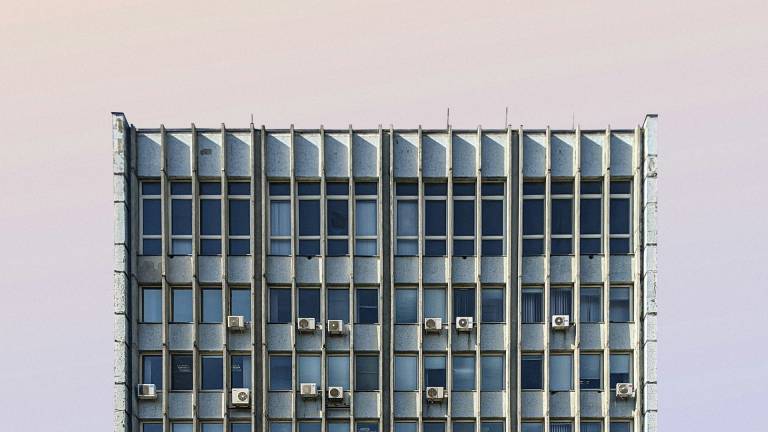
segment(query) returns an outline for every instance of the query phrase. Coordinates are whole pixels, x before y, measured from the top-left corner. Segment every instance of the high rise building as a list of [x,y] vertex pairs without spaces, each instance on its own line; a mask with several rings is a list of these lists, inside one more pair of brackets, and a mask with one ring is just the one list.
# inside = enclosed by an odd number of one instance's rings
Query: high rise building
[[122,113],[113,114],[115,237],[115,432],[379,432],[599,432],[656,431],[656,116],[648,116],[641,127],[599,130],[501,129],[331,129],[199,128],[143,128],[129,124]]

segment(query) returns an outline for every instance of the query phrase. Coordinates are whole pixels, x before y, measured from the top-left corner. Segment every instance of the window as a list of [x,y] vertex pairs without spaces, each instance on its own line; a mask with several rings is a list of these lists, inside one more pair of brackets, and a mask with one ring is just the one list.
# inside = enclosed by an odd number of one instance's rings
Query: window
[[356,426],[356,432],[377,432],[379,431],[379,427],[377,422],[358,422]]
[[412,324],[418,322],[418,313],[417,309],[418,305],[418,290],[414,288],[397,288],[395,291],[395,324]]
[[315,256],[320,254],[320,183],[298,183],[298,190],[299,199],[298,204],[299,232],[299,255],[304,256]]
[[230,432],[250,432],[251,430],[251,424],[249,423],[231,423],[230,426]]
[[298,432],[321,432],[321,423],[317,422],[301,421],[297,423],[298,427]]
[[588,422],[582,421],[580,424],[580,432],[602,432],[602,423],[597,421],[593,422]]
[[482,303],[482,322],[489,323],[501,323],[505,321],[504,316],[504,288],[489,288],[483,287],[481,291]]
[[452,361],[452,377],[453,391],[471,391],[475,389],[475,356],[453,356]]
[[177,423],[175,422],[171,424],[171,432],[193,432],[193,427],[192,423]]
[[291,302],[291,288],[269,288],[269,323],[292,323]]
[[172,291],[172,322],[177,323],[189,323],[193,321],[192,300],[192,290],[187,288],[174,288]]
[[631,383],[631,376],[630,372],[631,368],[631,359],[630,354],[610,354],[610,388],[615,389],[617,383]]
[[630,238],[632,221],[631,220],[630,202],[631,194],[631,181],[611,181],[610,188],[610,254],[627,254],[631,252]]
[[611,432],[630,432],[631,430],[631,423],[628,421],[611,421],[610,424],[610,428]]
[[554,354],[550,356],[549,367],[550,391],[568,391],[573,389],[572,369],[572,355],[568,354]]
[[163,372],[162,355],[144,355],[142,358],[142,374],[141,383],[146,384],[154,384],[157,391],[162,390],[162,374]]
[[424,356],[424,378],[426,387],[446,387],[446,357],[443,355],[435,355],[433,356]]
[[411,391],[418,390],[418,357],[414,355],[395,355],[394,366],[394,381],[395,391]]
[[522,252],[523,256],[544,255],[543,241],[544,237],[544,201],[545,187],[544,183],[538,182],[523,182],[523,208],[522,223],[523,241]]
[[594,323],[603,321],[602,320],[601,288],[595,287],[582,287],[580,290],[580,321],[583,323]]
[[298,315],[302,318],[315,318],[316,322],[320,320],[320,288],[300,288],[298,291]]
[[223,425],[220,423],[201,423],[201,432],[223,432]]
[[631,297],[631,291],[629,287],[610,287],[610,302],[609,306],[610,322],[632,322],[631,311],[631,305],[630,301]]
[[171,182],[171,255],[192,255],[192,190],[190,182]]
[[428,256],[446,256],[446,228],[447,224],[446,217],[447,187],[447,183],[428,183],[424,185],[425,201],[425,216],[424,220],[425,230],[425,249],[424,254]]
[[602,227],[603,223],[602,216],[602,181],[585,181],[581,182],[580,199],[580,253],[584,255],[598,254],[602,252]]
[[161,198],[161,182],[141,182],[141,213],[142,255],[159,256],[162,252],[162,223]]
[[486,182],[481,184],[482,200],[482,255],[487,256],[500,256],[504,255],[503,245],[504,235],[504,183],[492,183]]
[[357,303],[356,318],[356,322],[362,324],[373,324],[378,323],[378,289],[374,288],[357,288],[356,291]]
[[550,432],[572,432],[572,423],[554,422],[550,424]]
[[327,424],[327,432],[350,432],[350,425],[348,421],[340,421],[329,421]]
[[203,288],[201,291],[201,295],[202,323],[222,323],[222,290],[217,288]]
[[521,427],[521,432],[543,432],[544,428],[543,423],[537,422],[525,422],[521,424],[522,428]]
[[394,423],[394,432],[418,432],[418,426],[416,422],[402,421],[398,421]]
[[269,389],[273,391],[280,390],[291,390],[292,376],[292,370],[291,357],[286,355],[269,355]]
[[[279,255],[286,256],[291,254],[291,216],[290,183],[283,183],[271,182],[269,185],[269,227],[270,231],[269,252],[272,255]],[[308,214],[304,223],[310,225],[310,215]],[[315,199],[315,206],[319,217],[319,206]],[[317,226],[317,236],[319,236],[319,218],[316,222]]]
[[141,289],[142,297],[142,322],[147,323],[158,323],[162,322],[162,290],[158,287],[145,287]]
[[201,390],[221,390],[223,387],[223,361],[221,356],[201,356],[201,363],[202,377]]
[[454,318],[461,317],[475,317],[475,290],[472,288],[453,288],[454,296],[453,302],[454,312]]
[[554,287],[551,290],[551,315],[566,315],[570,316],[572,312],[572,297],[570,288]]
[[192,390],[193,373],[192,364],[192,355],[186,354],[171,354],[171,390]]
[[484,421],[481,423],[481,427],[480,432],[503,432],[504,430],[504,423],[500,421],[496,422],[490,422]]
[[414,183],[396,183],[396,254],[400,256],[413,256],[418,255],[419,217],[418,212],[418,185]]
[[144,423],[142,426],[142,432],[163,432],[163,424],[161,423]]
[[522,390],[543,390],[543,356],[540,354],[527,355],[525,354],[521,356],[521,386]]
[[601,355],[598,353],[582,353],[580,356],[580,387],[582,390],[587,389],[602,389],[601,382],[602,371],[601,362]]
[[291,432],[292,430],[292,424],[288,422],[270,422],[269,432]]
[[329,287],[327,291],[327,312],[329,320],[342,320],[345,324],[349,322],[349,289],[345,288],[331,288]]
[[377,229],[378,225],[377,208],[378,187],[376,182],[355,182],[355,255],[362,256],[377,256]]
[[[349,254],[349,243],[348,239],[349,231],[349,183],[338,183],[328,182],[326,186],[327,204],[326,202],[327,218],[327,256],[343,256]],[[300,219],[303,215],[304,214],[300,214]]]
[[199,184],[200,200],[200,255],[221,255],[221,184],[218,182],[202,182]]
[[475,423],[473,422],[461,421],[462,422],[456,421],[454,421],[452,425],[452,431],[455,432],[475,432]]
[[370,391],[379,390],[379,368],[378,355],[357,355],[355,359],[355,378],[356,390],[361,391]]
[[423,425],[423,432],[445,432],[445,423],[443,422],[425,422]]
[[328,386],[337,386],[346,389],[350,389],[350,377],[349,373],[350,371],[349,356],[345,355],[329,355],[327,358],[327,378]]
[[299,383],[314,383],[319,386],[321,382],[321,357],[318,355],[298,354],[298,363]]
[[251,388],[252,376],[251,355],[240,355],[234,354],[230,356],[231,365],[230,376],[232,388]]
[[552,198],[551,215],[551,255],[568,255],[572,253],[573,223],[573,182],[569,181],[567,182],[552,182],[551,187]]
[[441,318],[444,322],[446,319],[446,293],[444,288],[425,288],[423,291],[424,298],[423,305],[425,318]]
[[471,256],[475,255],[475,204],[476,188],[475,183],[453,183],[453,256]]
[[228,193],[229,251],[229,255],[244,256],[250,254],[250,232],[251,220],[250,213],[251,203],[250,205],[251,184],[246,182],[232,182],[228,184]]
[[251,302],[250,289],[230,289],[230,311],[231,315],[243,316],[245,321],[248,322],[252,320],[251,313]]
[[504,374],[504,354],[483,354],[481,357],[481,391],[501,391],[505,389]]
[[543,290],[540,288],[522,288],[522,308],[521,312],[522,316],[522,323],[539,323],[543,322]]

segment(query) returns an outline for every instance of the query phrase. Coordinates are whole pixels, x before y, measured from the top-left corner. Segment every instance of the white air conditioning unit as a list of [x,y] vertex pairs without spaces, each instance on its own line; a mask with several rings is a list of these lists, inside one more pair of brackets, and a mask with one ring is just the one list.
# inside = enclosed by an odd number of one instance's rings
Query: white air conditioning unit
[[456,327],[457,331],[462,332],[464,332],[471,331],[473,327],[473,318],[471,317],[457,317],[456,320]]
[[244,388],[233,388],[231,392],[231,404],[236,407],[247,406],[250,404],[250,389]]
[[430,318],[425,318],[424,324],[424,328],[426,332],[440,332],[442,329],[442,318],[436,317]]
[[298,318],[297,323],[297,328],[299,332],[314,332],[316,328],[315,319],[313,318],[308,318]]
[[570,325],[570,320],[568,315],[553,315],[551,325],[554,330],[563,330],[567,329]]
[[634,397],[635,393],[634,385],[630,383],[616,383],[616,397],[620,399],[625,399]]
[[232,330],[241,331],[245,329],[245,320],[244,316],[227,316],[227,327]]
[[446,393],[444,387],[427,387],[426,392],[426,397],[429,402],[441,402],[445,399]]
[[156,387],[155,384],[138,384],[137,389],[137,397],[140,399],[156,399],[157,397]]
[[338,335],[344,333],[344,325],[343,320],[328,320],[327,323],[327,327],[328,333],[333,335],[334,334]]
[[336,401],[342,401],[344,397],[344,391],[343,387],[339,387],[337,386],[335,387],[329,387],[327,391],[327,396],[329,400]]
[[316,398],[318,394],[317,389],[317,383],[300,383],[300,393],[303,399],[311,399]]

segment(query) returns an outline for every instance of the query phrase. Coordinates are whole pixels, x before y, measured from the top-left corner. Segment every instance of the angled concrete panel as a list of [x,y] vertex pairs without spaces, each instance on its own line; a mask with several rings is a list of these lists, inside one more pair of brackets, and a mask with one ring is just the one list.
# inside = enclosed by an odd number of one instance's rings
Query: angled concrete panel
[[506,160],[507,132],[497,133],[486,132],[482,134],[481,151],[481,169],[483,177],[506,177]]
[[198,133],[197,138],[197,145],[198,149],[197,160],[198,176],[203,179],[208,178],[214,178],[219,179],[221,176],[221,153],[222,149],[221,136],[220,132],[215,133],[209,132],[204,133]]
[[379,137],[378,133],[355,133],[353,137],[353,173],[355,178],[374,178],[378,177],[378,171],[379,163],[378,158],[379,152]]
[[326,133],[324,139],[324,166],[326,178],[346,178],[350,177],[349,167],[350,137],[348,133]]
[[452,146],[452,165],[454,177],[477,177],[477,170],[478,136],[477,132],[460,132],[458,133],[453,133]]
[[397,178],[414,178],[418,177],[419,165],[418,166],[419,156],[418,134],[414,133],[395,133],[394,140],[393,158],[394,176]]

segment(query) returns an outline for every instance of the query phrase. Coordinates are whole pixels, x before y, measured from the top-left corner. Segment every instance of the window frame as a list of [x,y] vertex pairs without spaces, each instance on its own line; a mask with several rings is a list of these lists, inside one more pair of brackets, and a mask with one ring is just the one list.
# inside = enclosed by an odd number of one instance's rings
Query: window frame
[[[634,321],[633,289],[631,285],[611,285],[609,288],[608,303],[609,315],[608,319],[610,323],[633,323]],[[613,305],[614,301],[612,295],[614,292],[618,292],[620,290],[625,290],[629,292],[626,300],[627,304],[627,320],[622,320],[614,319],[614,310]]]
[[278,358],[287,358],[292,365],[292,354],[280,353],[269,353],[268,356],[267,375],[268,385],[268,391],[273,392],[280,392],[293,391],[294,386],[293,383],[293,366],[289,364],[288,385],[284,388],[274,388],[274,381],[276,381],[273,376],[274,370],[272,366],[273,364],[273,359]]
[[[325,181],[325,198],[321,210],[321,214],[324,210],[325,218],[320,215],[321,223],[320,234],[321,238],[325,234],[324,244],[320,246],[325,248],[325,256],[350,256],[350,235],[352,222],[350,216],[350,210],[351,194],[349,190],[349,181]],[[330,234],[330,230],[328,225],[331,221],[329,209],[330,204],[335,201],[344,202],[346,205],[346,234]],[[346,253],[343,254],[331,253],[330,248],[331,241],[346,241]],[[342,184],[346,186],[347,190],[346,194],[328,193],[328,186],[334,184]],[[313,236],[302,236],[299,240],[311,240]],[[303,195],[304,200],[309,200],[312,195]]]
[[[169,256],[192,256],[192,247],[194,240],[194,220],[191,220],[192,232],[189,234],[174,234],[173,231],[174,211],[173,207],[174,201],[179,200],[181,201],[185,200],[190,202],[190,209],[193,205],[193,186],[191,181],[187,179],[171,180],[171,188],[169,212],[170,230],[169,236],[170,240]],[[173,193],[173,184],[186,183],[190,185],[190,194],[177,194]],[[190,253],[177,253],[174,244],[177,241],[188,241],[190,245]],[[189,219],[193,219],[191,214]]]
[[[355,293],[355,297],[354,301],[355,311],[354,316],[355,314],[354,324],[370,325],[379,325],[381,322],[381,313],[382,315],[381,307],[379,299],[379,288],[375,286],[354,286]],[[361,322],[360,317],[364,314],[361,314],[359,294],[362,290],[375,291],[377,300],[376,305],[376,320],[372,322]]]
[[[252,192],[253,185],[248,181],[235,180],[227,181],[227,212],[228,218],[232,217],[231,205],[234,202],[244,201],[248,203],[248,224],[249,232],[247,235],[243,234],[232,234],[232,224],[230,220],[227,221],[228,249],[227,251],[230,256],[248,256],[252,255],[251,244],[250,240],[253,229],[253,206],[251,202]],[[248,241],[248,254],[232,254],[232,243],[241,241]],[[231,189],[232,184],[247,184],[249,187],[249,194],[232,193]]]
[[[222,215],[222,185],[220,181],[215,181],[203,180],[198,183],[198,204],[199,208],[198,229],[198,254],[201,256],[221,256],[223,252],[222,245],[221,247],[223,226]],[[219,212],[218,216],[219,220],[219,231],[218,235],[214,234],[203,234],[203,221],[204,217],[203,208],[203,201],[218,201],[219,208]],[[203,245],[205,240],[218,240],[219,244],[219,251],[217,254],[205,253]],[[219,187],[219,194],[203,194],[202,189],[202,184],[217,184]]]
[[[450,215],[452,222],[451,228],[452,232],[450,236],[452,241],[451,254],[456,257],[468,257],[477,255],[477,239],[478,211],[477,206],[478,202],[477,191],[477,181],[455,181],[451,186],[454,190],[451,196],[452,197]],[[471,225],[472,235],[456,235],[456,230],[458,225],[456,222],[456,206],[457,202],[468,202],[472,202],[472,215],[473,219]],[[471,254],[467,255],[456,255],[456,241],[472,241],[472,247]],[[456,192],[456,185],[462,186],[467,185],[472,185],[472,195],[458,195]],[[446,225],[446,233],[448,228]],[[445,212],[448,213],[448,208]]]
[[[549,207],[550,227],[550,256],[572,256],[574,253],[574,231],[575,223],[574,192],[574,181],[572,178],[567,180],[553,179],[550,186],[550,203]],[[554,224],[554,202],[557,200],[567,200],[570,204],[570,234],[555,234],[552,227]],[[570,241],[569,253],[555,253],[554,244],[555,240],[566,240]],[[553,183],[566,185],[570,185],[571,193],[564,193],[560,192],[556,193],[551,192]]]
[[[545,252],[544,244],[546,231],[546,184],[541,178],[536,180],[524,180],[521,192],[522,201],[521,205],[520,226],[521,224],[521,256],[543,256]],[[542,234],[525,234],[525,201],[540,201],[542,208]],[[533,254],[526,252],[526,240],[537,240],[541,242],[541,254]],[[539,184],[545,187],[541,194],[525,194],[525,183],[532,184]]]
[[[381,380],[379,374],[381,367],[380,357],[378,353],[361,353],[359,354],[355,354],[354,359],[354,368],[355,379],[354,383],[356,392],[361,391],[381,391]],[[361,379],[366,375],[360,375],[362,369],[357,366],[361,358],[370,359],[375,359],[376,369],[372,372],[363,372],[367,375],[371,375],[375,376],[375,386],[369,389],[367,385],[364,389],[359,384],[365,380]]]
[[[139,255],[145,255],[144,240],[155,240],[160,241],[160,252],[156,255],[146,255],[149,256],[162,256],[163,219],[163,201],[162,197],[163,193],[162,182],[158,179],[140,180],[140,191],[139,198],[140,202],[139,209],[139,231],[141,238]],[[144,216],[145,206],[144,202],[147,200],[155,200],[159,202],[160,212],[160,219],[158,222],[160,226],[160,234],[144,234]],[[160,189],[158,194],[144,194],[144,184],[157,184],[159,189]]]
[[[418,183],[414,182],[395,182],[395,195],[394,218],[395,244],[395,256],[419,256],[420,252],[420,238],[421,226],[419,198],[419,192],[420,188]],[[399,232],[399,225],[398,223],[400,204],[404,202],[415,204],[416,212],[416,235],[404,235]],[[405,254],[401,249],[401,241],[413,241],[417,244],[415,254]],[[398,193],[398,184],[403,184],[414,185],[417,189],[415,195],[411,195]]]
[[[447,244],[448,240],[449,214],[453,209],[449,209],[448,196],[448,184],[444,181],[428,181],[423,184],[424,190],[429,185],[444,185],[446,189],[445,195],[429,195],[425,192],[422,199],[423,201],[424,214],[422,218],[424,223],[423,234],[424,247],[423,250],[423,255],[433,257],[448,256]],[[429,224],[427,218],[427,202],[430,201],[442,201],[445,205],[443,220],[445,231],[443,235],[427,235],[427,228]],[[440,255],[429,253],[428,248],[429,241],[442,241],[445,252]]]
[[[480,226],[480,256],[506,256],[506,244],[505,240],[507,229],[506,225],[507,213],[507,209],[504,204],[506,201],[507,186],[505,181],[481,181]],[[483,233],[484,228],[483,223],[483,205],[486,201],[490,202],[499,201],[501,202],[502,212],[502,219],[501,223],[502,227],[502,231],[501,235],[487,235]],[[501,241],[501,245],[502,253],[499,255],[487,254],[484,250],[483,245],[485,241]],[[483,191],[483,186],[487,184],[496,184],[501,185],[503,190],[501,195],[487,194]]]
[[[199,356],[199,392],[219,392],[223,391],[226,385],[224,375],[225,368],[224,357],[221,353],[201,353]],[[205,388],[205,379],[206,375],[205,370],[204,363],[206,359],[219,359],[222,368],[218,372],[218,378],[221,382],[221,386],[218,388]]]
[[[380,190],[378,181],[355,181],[354,186],[354,233],[354,256],[377,256],[380,254],[379,249],[379,243],[378,239],[379,235],[379,210],[378,199]],[[376,219],[374,222],[375,235],[365,234],[358,234],[358,228],[360,224],[357,223],[358,213],[358,205],[362,202],[370,202],[371,200],[374,204]],[[372,239],[375,244],[373,255],[365,254],[359,254],[359,242],[371,241]],[[357,194],[357,184],[376,184],[376,195],[366,194]]]
[[[267,207],[266,211],[267,221],[265,228],[268,234],[268,243],[267,247],[268,255],[277,256],[291,256],[294,250],[293,237],[293,210],[292,202],[293,200],[291,186],[290,182],[276,180],[278,181],[269,181],[267,185]],[[289,228],[288,226],[289,235],[276,235],[272,233],[272,221],[273,217],[272,205],[276,202],[286,203],[289,210],[288,220]],[[274,241],[286,242],[288,245],[288,250],[286,254],[278,254],[274,252],[275,247],[273,243]],[[271,190],[271,185],[286,185],[288,188],[288,194],[273,194]],[[298,202],[295,204],[298,206]]]
[[[162,356],[162,352],[144,352],[140,354],[140,378],[139,382],[142,384],[155,384],[156,391],[159,391],[163,389],[163,378],[164,370]],[[145,360],[149,358],[154,358],[159,359],[160,363],[160,376],[159,383],[151,382],[155,380],[147,381],[147,370]]]
[[[612,177],[610,180],[608,201],[609,217],[609,250],[611,255],[631,255],[633,252],[632,235],[633,227],[633,204],[632,200],[633,178],[616,178]],[[627,222],[628,229],[626,233],[613,233],[613,227],[610,222],[612,205],[614,200],[625,199],[628,207]],[[615,239],[627,240],[628,244],[628,251],[616,253],[610,246],[611,242]],[[628,183],[629,187],[629,192],[625,193],[614,193],[613,188],[613,183]]]
[[[598,239],[599,251],[592,253],[588,253],[585,255],[599,255],[603,253],[603,233],[605,213],[603,203],[603,182],[602,178],[597,178],[593,179],[582,179],[579,186],[580,214],[577,216],[580,218],[579,241],[594,239]],[[581,218],[583,214],[581,210],[585,200],[596,200],[598,201],[600,214],[599,229],[599,233],[582,233],[584,224],[581,223]],[[600,193],[583,193],[583,185],[586,183],[592,183],[600,185]],[[583,249],[580,243],[580,254],[584,255]]]

